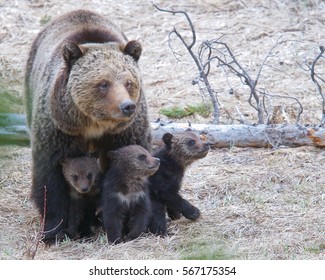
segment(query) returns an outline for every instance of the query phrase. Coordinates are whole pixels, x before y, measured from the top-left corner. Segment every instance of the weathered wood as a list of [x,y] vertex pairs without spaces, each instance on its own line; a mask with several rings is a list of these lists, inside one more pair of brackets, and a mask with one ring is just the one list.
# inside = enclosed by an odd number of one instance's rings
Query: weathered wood
[[[200,124],[178,123],[171,123],[167,124],[157,123],[151,123],[152,129],[153,142],[158,143],[161,139],[164,133],[168,132],[172,133],[184,131],[190,129],[200,134],[205,139],[211,143],[212,147],[218,148],[241,147],[252,147],[256,148],[269,147],[290,146],[288,147],[307,146],[325,147],[325,128],[318,126],[280,125],[225,125]],[[29,138],[28,131],[25,125],[25,118],[23,115],[11,114],[0,114],[0,145],[20,145],[25,146],[29,144]]]
[[152,123],[154,140],[159,140],[165,132],[179,132],[190,129],[202,135],[203,138],[210,142],[213,147],[218,148],[228,148],[233,146],[240,147],[252,147],[257,148],[287,146],[291,147],[304,146],[310,146],[325,147],[325,128],[317,126],[282,125],[257,125],[253,126],[249,125],[219,125],[199,124],[173,123],[162,125],[158,123]]

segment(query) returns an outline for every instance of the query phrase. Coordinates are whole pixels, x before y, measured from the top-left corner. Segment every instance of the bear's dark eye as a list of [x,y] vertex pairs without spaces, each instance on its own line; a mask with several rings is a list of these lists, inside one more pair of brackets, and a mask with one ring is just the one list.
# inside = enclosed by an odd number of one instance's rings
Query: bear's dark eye
[[93,178],[92,173],[88,173],[86,177],[87,177],[88,180],[92,180],[92,176]]
[[148,157],[144,154],[142,154],[138,156],[138,159],[142,161],[143,161]]
[[133,84],[131,80],[127,80],[126,85],[125,83],[125,87],[129,90],[130,90]]
[[72,178],[74,182],[77,182],[79,178],[78,175],[71,175]]
[[194,141],[196,140],[191,139],[189,141],[188,139],[187,145],[190,146],[194,146],[196,142]]
[[101,82],[98,86],[99,91],[103,93],[106,93],[109,87],[109,83],[106,81],[102,81],[104,82]]

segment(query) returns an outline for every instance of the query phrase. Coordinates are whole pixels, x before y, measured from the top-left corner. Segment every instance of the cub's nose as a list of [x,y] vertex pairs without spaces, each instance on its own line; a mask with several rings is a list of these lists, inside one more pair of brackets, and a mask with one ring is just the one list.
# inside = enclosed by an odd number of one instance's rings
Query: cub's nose
[[90,187],[88,185],[84,185],[80,187],[80,193],[86,193],[90,191]]
[[130,101],[126,101],[124,102],[120,105],[121,111],[122,111],[124,115],[129,117],[133,115],[136,109],[136,104],[134,102]]

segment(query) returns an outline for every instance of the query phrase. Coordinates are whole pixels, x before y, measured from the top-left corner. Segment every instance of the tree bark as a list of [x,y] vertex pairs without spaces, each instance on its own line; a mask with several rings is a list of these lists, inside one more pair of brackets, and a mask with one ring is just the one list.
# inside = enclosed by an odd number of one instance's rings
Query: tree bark
[[173,133],[184,131],[188,129],[198,133],[215,148],[244,147],[262,148],[269,147],[290,146],[288,147],[308,146],[325,147],[325,128],[318,126],[310,126],[288,125],[283,124],[277,125],[265,125],[261,124],[257,125],[221,125],[199,124],[176,123],[172,123],[165,125],[161,125],[156,123],[152,123],[153,131],[153,137],[154,141],[159,141],[164,133],[168,132]]

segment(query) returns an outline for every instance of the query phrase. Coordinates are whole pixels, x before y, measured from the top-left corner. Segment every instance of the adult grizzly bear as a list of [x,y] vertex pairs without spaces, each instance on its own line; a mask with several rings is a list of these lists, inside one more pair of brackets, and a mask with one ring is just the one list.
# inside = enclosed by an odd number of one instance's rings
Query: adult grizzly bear
[[33,43],[27,64],[25,81],[26,85],[27,118],[31,133],[32,157],[33,164],[32,173],[32,187],[31,198],[35,203],[41,215],[45,215],[44,241],[50,245],[57,237],[61,237],[65,233],[63,229],[68,227],[68,212],[70,200],[68,184],[64,178],[60,164],[65,157],[78,157],[94,151],[99,153],[101,170],[105,171],[107,167],[107,151],[131,144],[138,144],[150,150],[150,133],[145,96],[142,89],[141,79],[137,63],[142,51],[140,43],[136,41],[128,41],[122,31],[106,18],[90,11],[78,10],[63,15],[55,20],[42,30]]

